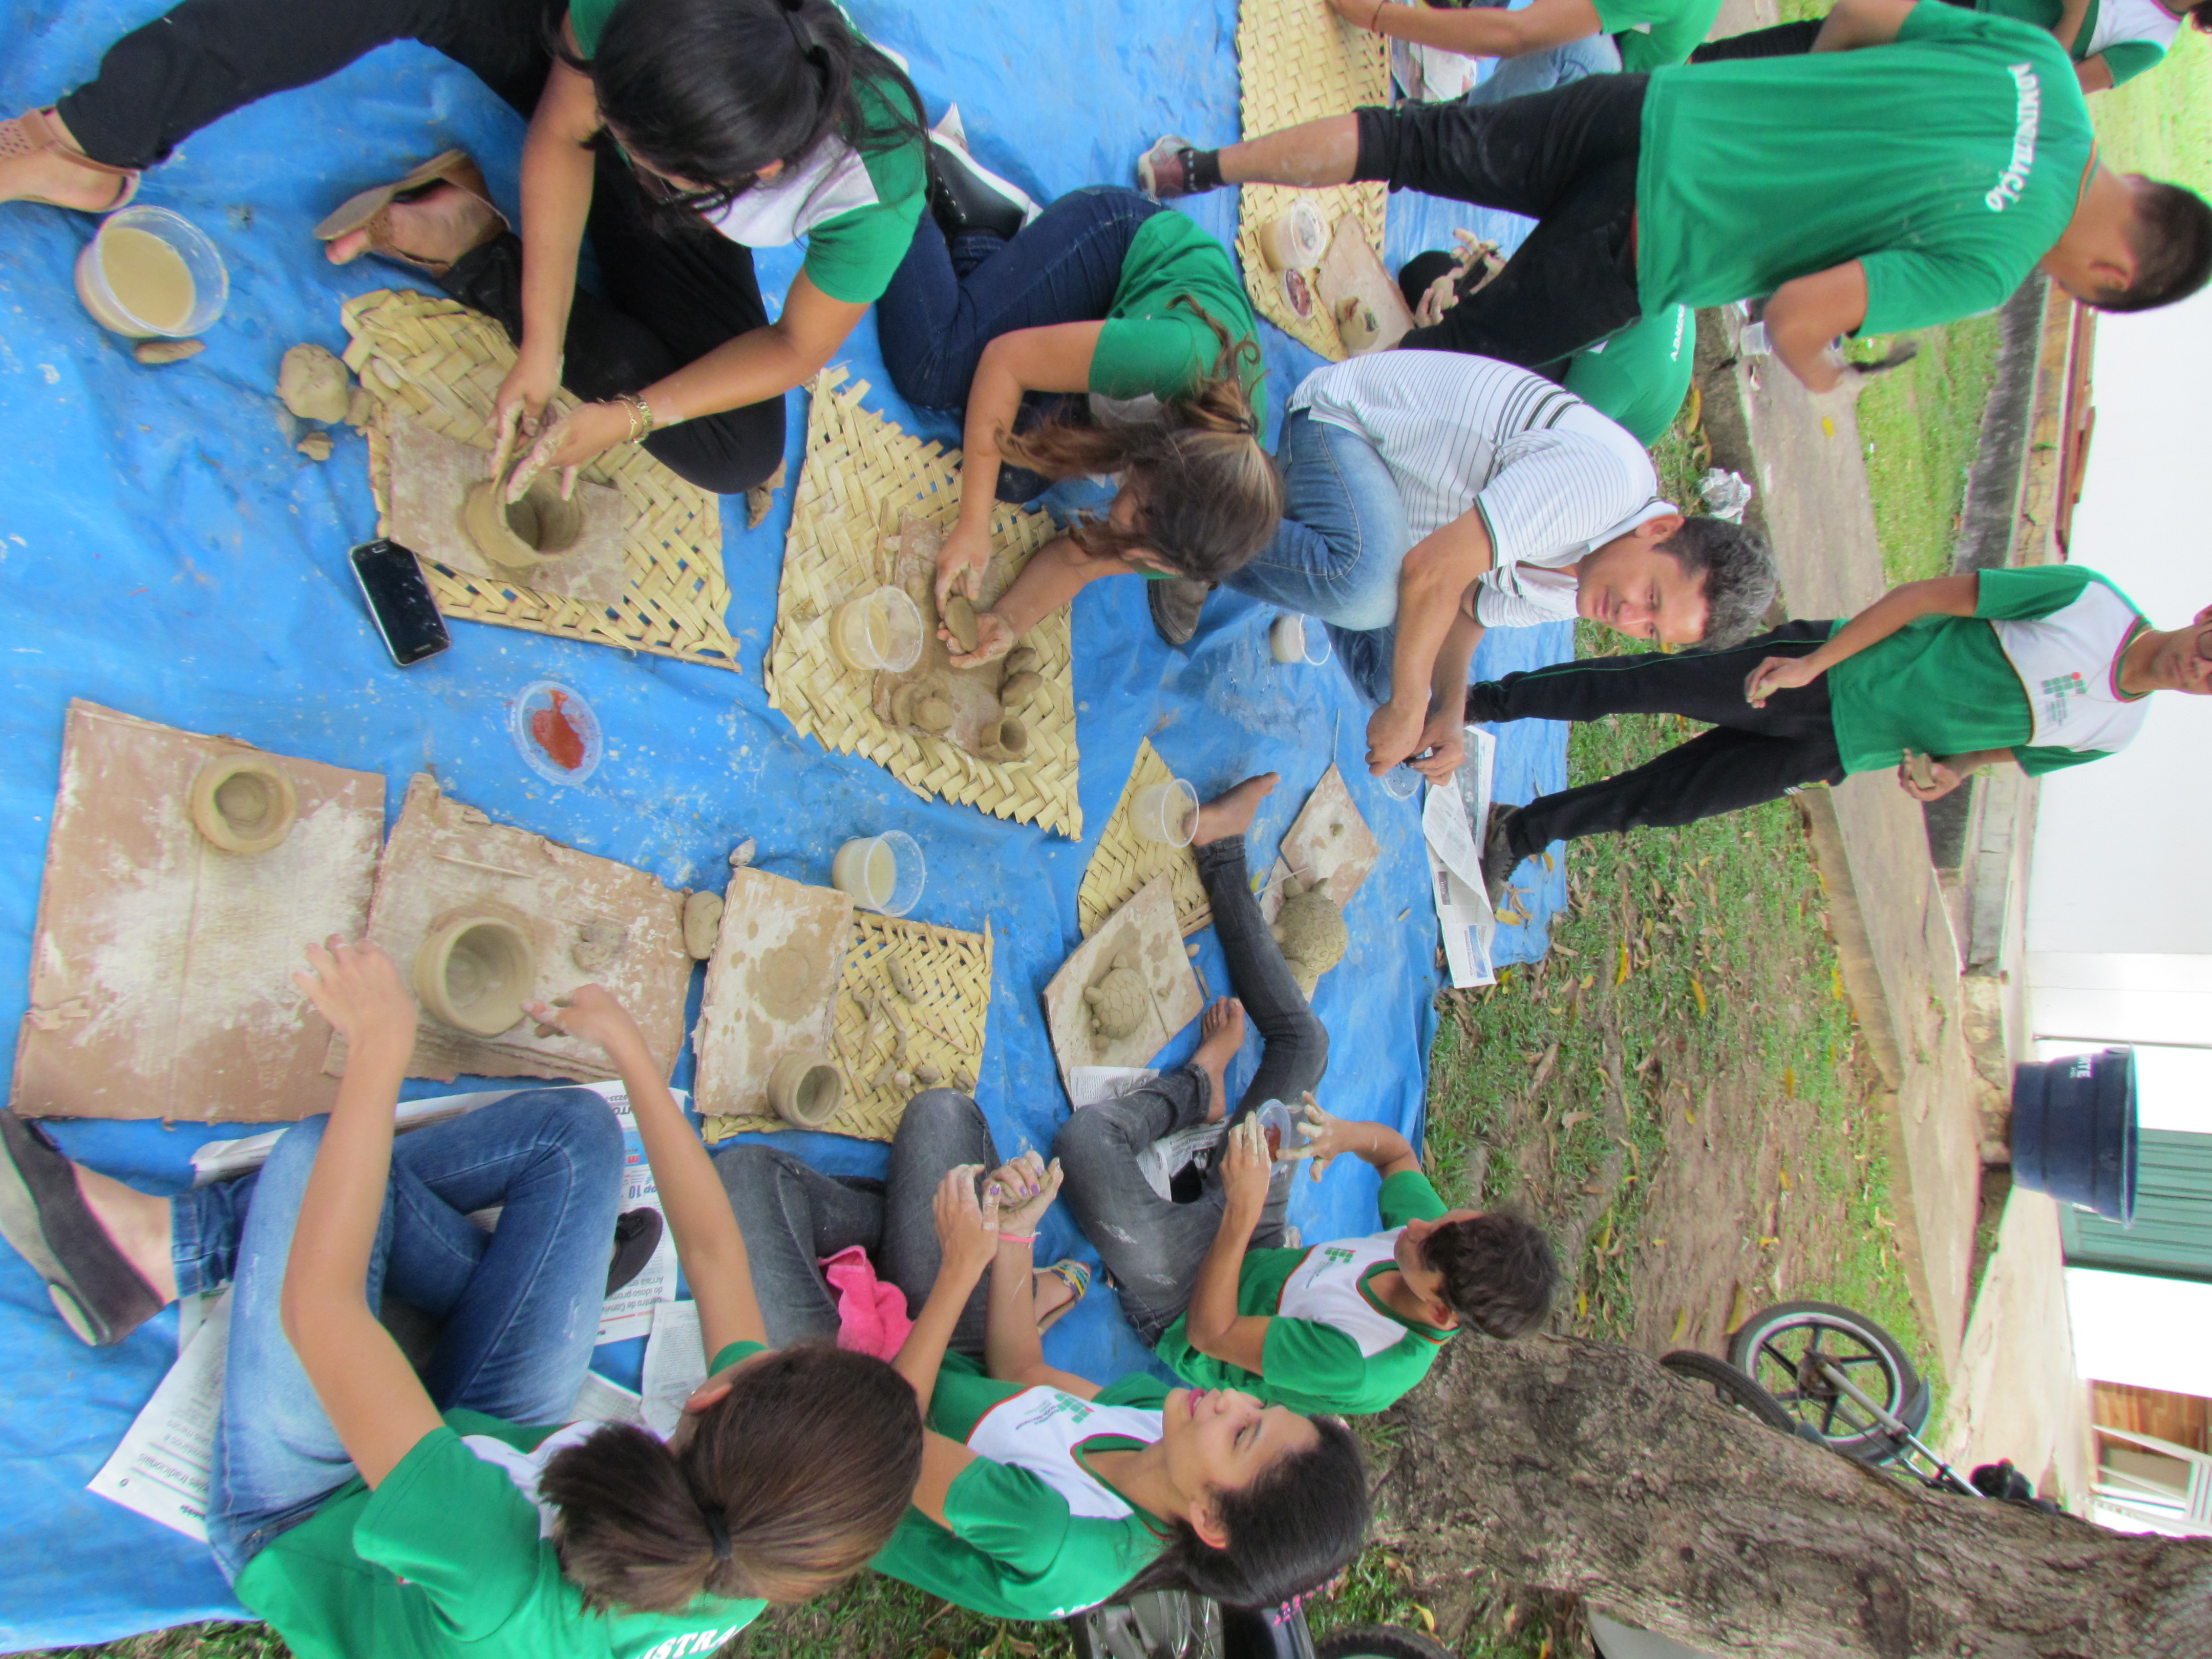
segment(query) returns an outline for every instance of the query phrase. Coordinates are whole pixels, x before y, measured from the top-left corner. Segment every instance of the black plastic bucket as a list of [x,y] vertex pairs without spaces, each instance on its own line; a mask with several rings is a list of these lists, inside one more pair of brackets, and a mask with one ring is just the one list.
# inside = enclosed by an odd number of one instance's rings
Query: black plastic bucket
[[2013,1178],[2017,1184],[2095,1211],[2112,1220],[2130,1223],[2136,1199],[2138,1160],[2137,1099],[2131,1048],[2118,1047],[2060,1060],[2020,1063],[2014,1069],[2012,1093],[2011,1146]]

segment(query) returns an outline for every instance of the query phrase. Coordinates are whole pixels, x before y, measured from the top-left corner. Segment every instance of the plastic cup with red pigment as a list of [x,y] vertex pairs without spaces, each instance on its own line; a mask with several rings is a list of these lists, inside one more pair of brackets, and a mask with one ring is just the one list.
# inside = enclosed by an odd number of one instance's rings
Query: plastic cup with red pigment
[[509,733],[524,762],[540,777],[556,785],[580,785],[596,770],[604,750],[600,725],[590,704],[574,690],[554,682],[540,680],[525,687],[510,706]]

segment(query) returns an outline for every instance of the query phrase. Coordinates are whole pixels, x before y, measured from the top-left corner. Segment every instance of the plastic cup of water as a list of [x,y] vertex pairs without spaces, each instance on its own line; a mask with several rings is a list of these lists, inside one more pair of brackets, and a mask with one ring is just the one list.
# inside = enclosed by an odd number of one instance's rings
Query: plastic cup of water
[[885,585],[841,604],[831,615],[830,643],[833,653],[846,667],[861,672],[905,672],[918,662],[925,643],[921,612],[910,596],[896,586]]
[[850,839],[840,848],[833,860],[832,884],[862,906],[894,917],[906,915],[920,900],[926,881],[926,862],[918,843],[902,831],[890,830],[877,836]]
[[1143,839],[1178,848],[1189,846],[1194,836],[1198,807],[1196,791],[1188,781],[1178,778],[1147,786],[1138,791],[1132,803],[1132,826]]
[[1401,763],[1382,775],[1378,781],[1385,793],[1393,799],[1401,800],[1412,799],[1419,790],[1425,779],[1407,763]]
[[1294,1109],[1279,1100],[1271,1099],[1262,1103],[1255,1114],[1272,1156],[1280,1158],[1295,1153],[1306,1146],[1308,1137],[1299,1124]]
[[220,318],[228,301],[228,281],[226,266],[213,241],[189,221],[165,208],[130,207],[105,217],[99,232],[82,251],[74,270],[78,297],[96,322],[112,331],[131,338],[188,337],[203,332]]

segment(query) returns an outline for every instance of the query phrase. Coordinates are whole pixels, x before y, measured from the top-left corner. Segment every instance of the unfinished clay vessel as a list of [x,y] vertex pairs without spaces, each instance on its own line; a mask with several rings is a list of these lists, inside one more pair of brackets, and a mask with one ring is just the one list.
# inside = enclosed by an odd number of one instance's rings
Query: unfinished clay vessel
[[949,597],[943,609],[942,618],[948,631],[962,653],[972,653],[976,647],[979,636],[976,616],[972,603],[963,595],[956,593]]
[[561,498],[557,480],[549,473],[536,479],[518,501],[503,502],[504,484],[496,481],[482,481],[471,489],[462,506],[462,526],[483,556],[502,567],[524,570],[573,548],[585,528],[582,503]]
[[1044,683],[1042,676],[1032,670],[1008,674],[1000,684],[1000,694],[1002,705],[1006,710],[1015,710],[1024,707],[1042,691]]
[[296,795],[290,780],[267,760],[252,755],[235,755],[208,760],[196,775],[189,794],[189,811],[198,830],[211,845],[231,854],[250,855],[269,851],[286,840],[296,816]]
[[980,728],[977,749],[985,758],[1000,761],[1018,760],[1026,756],[1029,742],[1024,723],[1008,714]]
[[347,419],[352,398],[352,381],[342,362],[322,346],[306,343],[289,349],[282,359],[277,389],[281,399],[293,414],[302,418],[335,424]]
[[1113,964],[1101,978],[1084,992],[1084,999],[1090,1010],[1094,1033],[1109,1042],[1131,1036],[1139,1029],[1152,1002],[1150,989],[1125,952],[1116,957]]
[[1304,995],[1310,998],[1321,975],[1342,960],[1348,944],[1348,933],[1340,908],[1318,884],[1286,898],[1271,930]]
[[1003,666],[1009,678],[1036,670],[1038,665],[1038,658],[1035,648],[1028,646],[1016,646],[1008,652],[1002,660]]
[[523,1004],[536,988],[537,965],[534,945],[520,927],[501,916],[462,913],[435,925],[417,949],[412,968],[413,986],[425,1009],[438,1020],[471,1035],[491,1038],[508,1030],[523,1018]]
[[818,1051],[787,1055],[772,1068],[767,1087],[770,1105],[777,1115],[793,1127],[805,1129],[818,1128],[834,1115],[842,1101],[843,1080],[825,1055]]
[[694,891],[686,896],[683,911],[683,930],[686,951],[695,960],[704,960],[713,956],[726,903],[721,896],[710,891]]

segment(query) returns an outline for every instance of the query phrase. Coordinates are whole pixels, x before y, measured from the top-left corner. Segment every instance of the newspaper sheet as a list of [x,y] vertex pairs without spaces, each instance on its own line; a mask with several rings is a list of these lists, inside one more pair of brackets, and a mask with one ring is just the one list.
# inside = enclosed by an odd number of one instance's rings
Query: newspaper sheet
[[227,1290],[204,1311],[191,1338],[109,1459],[88,1484],[88,1490],[198,1541],[205,1543],[214,1437],[222,1407],[231,1297]]
[[1496,738],[1481,726],[1463,727],[1467,757],[1455,773],[1454,787],[1428,789],[1423,811],[1424,837],[1450,983],[1458,989],[1495,983],[1492,954],[1497,921],[1490,905],[1480,872],[1480,836],[1490,804],[1496,748]]

